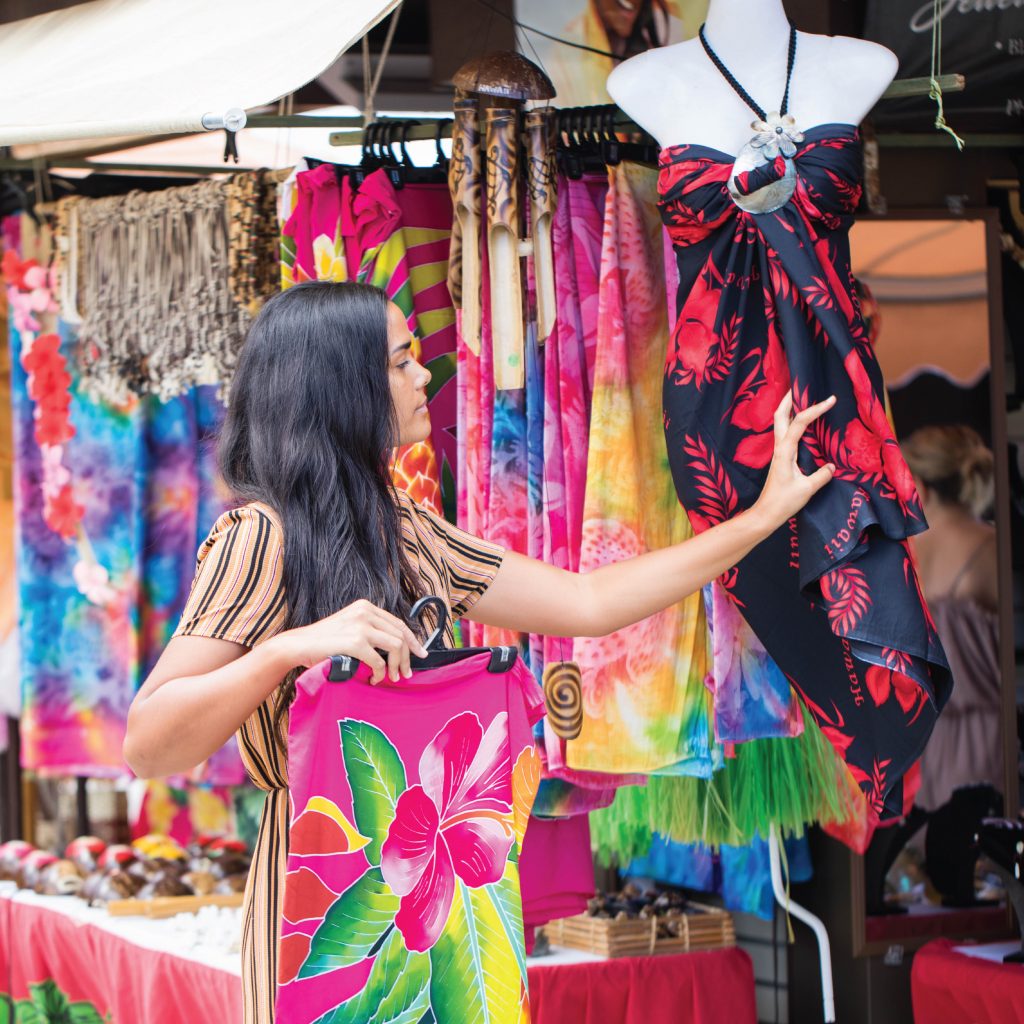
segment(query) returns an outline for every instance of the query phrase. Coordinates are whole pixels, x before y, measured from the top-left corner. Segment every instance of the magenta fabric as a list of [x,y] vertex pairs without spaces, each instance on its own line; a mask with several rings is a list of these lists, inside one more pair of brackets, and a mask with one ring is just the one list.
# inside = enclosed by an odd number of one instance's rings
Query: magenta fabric
[[575,817],[552,820],[532,818],[524,843],[519,867],[523,905],[523,915],[526,928],[539,927],[551,920],[582,913],[595,891],[593,860],[590,847],[589,819],[585,813]]
[[[372,686],[365,665],[349,682],[328,682],[329,661],[300,676],[289,723],[290,831],[279,963],[277,1024],[306,1024],[333,1010],[337,1023],[366,1019],[360,1014],[384,998],[399,1002],[415,1021],[429,1011],[438,1024],[459,1021],[475,1007],[492,1024],[517,1024],[527,997],[518,860],[540,771],[531,728],[544,711],[541,691],[520,659],[506,674],[488,673],[488,651],[445,668],[417,672],[412,679]],[[467,962],[466,949],[471,943],[477,954]]]

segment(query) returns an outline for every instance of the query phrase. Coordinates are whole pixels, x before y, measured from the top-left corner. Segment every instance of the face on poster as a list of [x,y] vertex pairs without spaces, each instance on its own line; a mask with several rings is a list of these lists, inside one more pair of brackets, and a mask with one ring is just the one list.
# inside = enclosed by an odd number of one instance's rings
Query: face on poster
[[516,0],[516,17],[521,23],[549,34],[614,56],[608,56],[571,47],[525,30],[520,33],[520,48],[524,55],[542,66],[551,78],[556,90],[555,103],[561,107],[611,103],[605,84],[609,74],[621,60],[652,48],[680,42],[695,36],[706,15],[709,0]]

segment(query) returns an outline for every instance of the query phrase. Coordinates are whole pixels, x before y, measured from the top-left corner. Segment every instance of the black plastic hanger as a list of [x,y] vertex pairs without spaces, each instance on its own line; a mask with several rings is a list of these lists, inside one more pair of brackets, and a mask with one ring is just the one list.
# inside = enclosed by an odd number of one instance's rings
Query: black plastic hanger
[[[444,636],[447,625],[448,607],[441,598],[431,595],[418,600],[411,610],[410,617],[415,620],[421,620],[424,611],[431,607],[435,614],[435,628],[424,644],[428,653],[425,658],[413,656],[409,662],[414,671],[445,667],[484,653],[491,655],[486,670],[493,674],[502,674],[508,671],[515,665],[518,654],[516,647],[451,648],[444,646]],[[360,662],[350,656],[338,655],[331,657],[331,666],[327,679],[332,682],[342,682],[350,680],[357,672]]]

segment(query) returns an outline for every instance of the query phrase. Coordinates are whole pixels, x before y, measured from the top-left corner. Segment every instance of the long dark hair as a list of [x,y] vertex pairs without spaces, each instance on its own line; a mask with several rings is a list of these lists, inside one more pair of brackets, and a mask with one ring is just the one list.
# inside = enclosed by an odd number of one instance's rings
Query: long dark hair
[[[365,284],[309,282],[295,286],[269,299],[251,326],[235,374],[218,450],[221,477],[240,502],[263,501],[278,513],[284,532],[283,579],[287,610],[284,629],[312,624],[359,599],[366,599],[407,621],[422,586],[404,551],[398,506],[389,468],[389,455],[398,442],[398,427],[390,390],[387,321],[389,300],[382,290]],[[278,705],[277,726],[294,693],[294,672]]]

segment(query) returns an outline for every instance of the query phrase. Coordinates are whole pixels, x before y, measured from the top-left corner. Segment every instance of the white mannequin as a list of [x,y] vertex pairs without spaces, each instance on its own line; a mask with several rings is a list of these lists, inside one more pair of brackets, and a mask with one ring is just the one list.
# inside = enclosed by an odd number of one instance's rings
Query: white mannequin
[[[735,156],[752,135],[750,123],[757,118],[709,59],[698,37],[684,42],[644,52],[622,63],[608,78],[607,89],[619,107],[664,147],[679,144],[701,144]],[[896,56],[884,46],[858,39],[799,33],[788,108],[802,131],[825,123],[860,124],[894,78],[899,65]],[[710,0],[705,32],[708,43],[750,96],[769,114],[779,110],[785,87],[790,28],[781,0]]]

